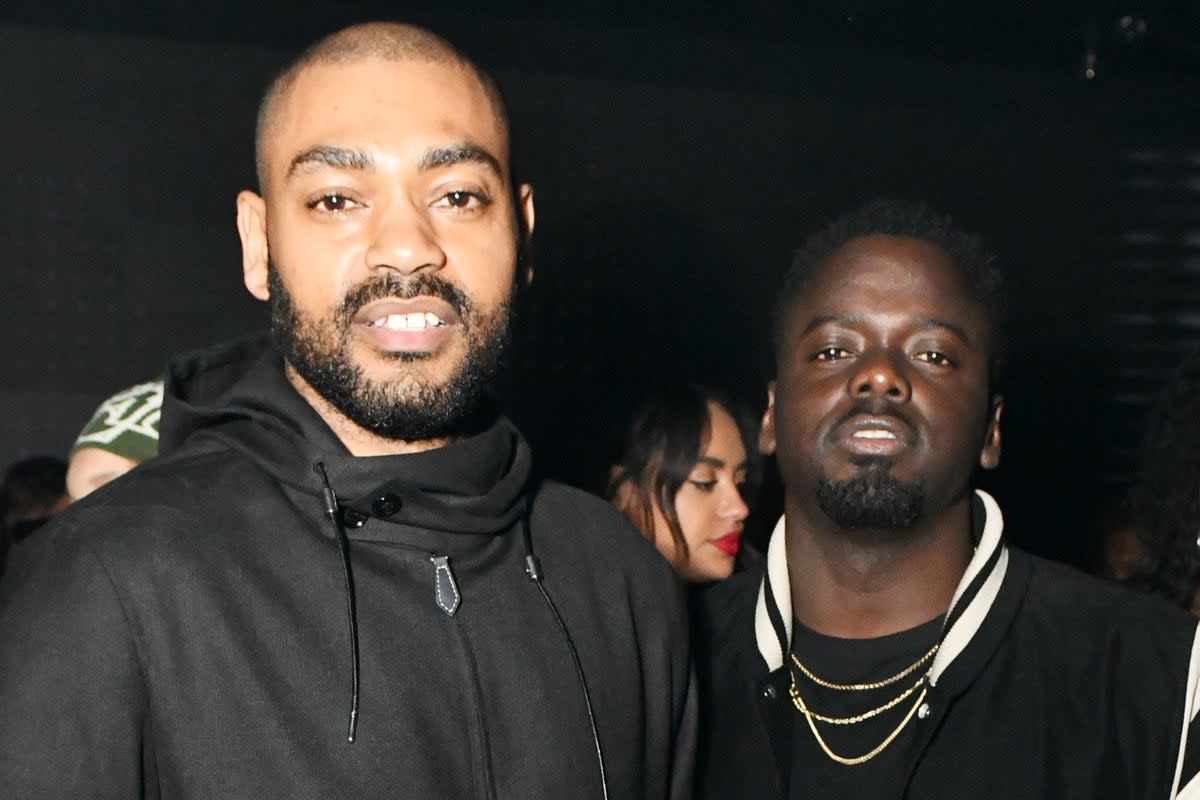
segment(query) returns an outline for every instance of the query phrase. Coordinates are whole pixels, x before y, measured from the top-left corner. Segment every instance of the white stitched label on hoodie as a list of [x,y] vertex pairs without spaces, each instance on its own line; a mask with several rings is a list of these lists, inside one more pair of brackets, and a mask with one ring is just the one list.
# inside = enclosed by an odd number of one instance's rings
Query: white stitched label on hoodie
[[449,557],[436,555],[430,558],[435,567],[435,599],[438,606],[449,616],[454,616],[460,604],[461,597],[449,564]]

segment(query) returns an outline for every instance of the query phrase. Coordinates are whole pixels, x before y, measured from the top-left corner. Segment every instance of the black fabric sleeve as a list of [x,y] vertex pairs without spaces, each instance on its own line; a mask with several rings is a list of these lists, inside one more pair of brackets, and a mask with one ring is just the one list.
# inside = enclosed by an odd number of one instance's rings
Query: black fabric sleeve
[[669,787],[669,800],[692,800],[694,794],[695,764],[698,730],[698,694],[696,677],[689,657],[686,682],[686,690],[681,703],[677,697],[676,703],[678,721],[675,735]]
[[69,798],[134,798],[143,796],[142,739],[146,704],[144,686],[128,622],[108,572],[80,537],[53,525],[21,544],[0,583],[0,789],[4,796],[32,800]]

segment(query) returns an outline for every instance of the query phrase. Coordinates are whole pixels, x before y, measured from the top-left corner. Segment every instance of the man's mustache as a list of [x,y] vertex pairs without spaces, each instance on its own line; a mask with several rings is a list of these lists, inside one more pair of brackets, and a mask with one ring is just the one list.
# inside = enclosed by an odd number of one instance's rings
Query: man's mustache
[[411,277],[402,277],[392,273],[362,282],[347,292],[338,308],[337,315],[339,322],[348,326],[359,309],[376,300],[389,298],[410,299],[422,296],[438,298],[448,303],[464,321],[469,319],[475,307],[470,299],[459,287],[437,275],[423,274]]

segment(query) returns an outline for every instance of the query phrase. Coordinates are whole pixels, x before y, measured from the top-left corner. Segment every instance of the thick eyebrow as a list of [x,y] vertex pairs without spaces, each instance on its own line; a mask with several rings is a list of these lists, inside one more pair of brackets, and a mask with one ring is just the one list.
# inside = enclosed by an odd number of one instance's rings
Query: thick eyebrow
[[[950,331],[965,342],[971,342],[971,338],[963,327],[951,322],[932,317],[916,317],[912,320],[918,327],[927,328],[940,328]],[[865,318],[860,315],[825,315],[813,319],[803,330],[800,335],[806,335],[820,326],[831,323],[850,325],[861,323]]]
[[291,179],[299,170],[321,167],[362,171],[372,171],[375,165],[372,157],[364,151],[332,145],[318,145],[307,149],[296,155],[292,160],[285,178]]
[[[317,145],[299,153],[292,159],[286,177],[290,178],[301,170],[322,167],[363,171],[373,171],[375,166],[372,156],[365,151],[332,145]],[[469,142],[465,142],[452,145],[427,149],[418,160],[418,171],[425,172],[466,162],[482,164],[490,169],[499,177],[503,177],[503,171],[498,158],[482,146]]]
[[468,141],[443,147],[436,147],[428,149],[424,152],[418,162],[418,169],[423,172],[435,169],[449,167],[460,163],[471,162],[481,164],[491,169],[499,178],[503,178],[503,171],[499,159],[484,147]]

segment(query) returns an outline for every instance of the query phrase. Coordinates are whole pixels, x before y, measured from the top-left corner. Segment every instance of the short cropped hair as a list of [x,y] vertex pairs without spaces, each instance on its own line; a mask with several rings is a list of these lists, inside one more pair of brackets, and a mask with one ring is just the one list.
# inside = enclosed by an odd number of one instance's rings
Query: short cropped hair
[[478,79],[493,108],[501,127],[508,131],[508,118],[506,108],[498,86],[488,74],[444,39],[423,28],[396,22],[371,22],[352,26],[329,35],[312,45],[275,77],[265,93],[257,112],[255,145],[256,167],[260,191],[265,188],[264,144],[266,133],[274,122],[282,100],[303,71],[313,65],[347,65],[374,58],[392,61],[413,61],[457,65],[473,73]]
[[951,216],[934,210],[923,203],[887,198],[874,200],[863,207],[838,218],[821,231],[810,237],[796,253],[776,302],[773,324],[773,340],[776,359],[781,357],[790,314],[818,269],[839,249],[855,239],[876,235],[916,239],[935,246],[947,254],[960,273],[970,297],[984,311],[990,337],[989,372],[993,387],[998,383],[1005,355],[1004,324],[1007,308],[1004,275],[997,265],[997,256],[980,236],[958,228]]

